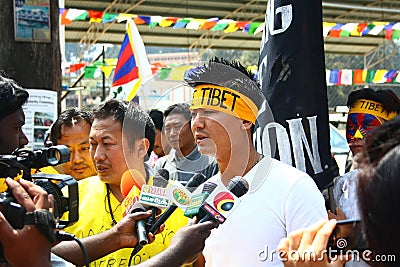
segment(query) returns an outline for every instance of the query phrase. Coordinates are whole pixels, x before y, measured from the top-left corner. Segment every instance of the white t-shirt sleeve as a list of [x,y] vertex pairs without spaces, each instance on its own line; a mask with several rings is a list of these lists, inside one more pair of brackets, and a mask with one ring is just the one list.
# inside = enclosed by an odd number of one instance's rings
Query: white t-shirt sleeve
[[285,207],[286,227],[288,234],[293,231],[302,228],[307,227],[322,219],[326,219],[328,218],[324,200],[322,193],[320,192],[312,178],[308,176],[304,176],[294,183],[292,186],[285,202]]

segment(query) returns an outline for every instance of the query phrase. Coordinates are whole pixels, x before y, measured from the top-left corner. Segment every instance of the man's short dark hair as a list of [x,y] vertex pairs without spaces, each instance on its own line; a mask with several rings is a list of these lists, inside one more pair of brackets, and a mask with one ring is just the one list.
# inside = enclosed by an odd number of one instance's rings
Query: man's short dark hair
[[229,88],[238,92],[246,96],[252,100],[259,110],[265,99],[264,95],[262,93],[259,83],[255,80],[255,76],[243,66],[240,62],[234,61],[230,62],[222,58],[215,57],[202,66],[190,70],[185,74],[184,81],[186,84],[194,88],[198,85],[205,84],[212,84]]
[[130,147],[133,147],[136,140],[144,138],[148,139],[150,144],[147,153],[149,157],[154,147],[155,135],[155,127],[153,121],[150,117],[148,113],[147,113],[135,102],[131,101],[128,106],[125,116],[125,119],[123,123],[123,134],[129,136],[128,141]]
[[127,103],[124,101],[115,99],[111,99],[101,104],[95,109],[93,111],[93,119],[105,119],[112,118],[112,119],[121,123],[121,127],[123,124],[124,120],[127,109]]
[[151,118],[155,126],[155,128],[161,131],[162,131],[163,125],[164,116],[162,111],[156,109],[152,109],[151,111],[150,109],[149,115]]
[[362,99],[369,100],[381,103],[384,109],[388,114],[392,112],[400,113],[400,100],[398,96],[390,89],[380,90],[375,91],[370,88],[365,88],[353,91],[349,94],[348,99],[346,105],[350,108],[357,100]]
[[1,120],[8,115],[14,113],[24,105],[27,101],[29,96],[28,92],[17,84],[14,80],[5,77],[0,74],[0,120]]
[[61,139],[61,130],[63,125],[67,127],[72,127],[74,123],[78,123],[83,121],[89,123],[87,124],[91,125],[93,121],[92,114],[90,111],[84,110],[80,110],[77,108],[71,108],[62,112],[58,118],[53,124],[50,131],[50,140],[52,143],[52,145],[57,145],[59,140]]
[[164,111],[164,118],[166,118],[171,114],[179,114],[183,115],[186,120],[189,121],[191,120],[191,113],[189,104],[183,103],[179,103],[171,105]]

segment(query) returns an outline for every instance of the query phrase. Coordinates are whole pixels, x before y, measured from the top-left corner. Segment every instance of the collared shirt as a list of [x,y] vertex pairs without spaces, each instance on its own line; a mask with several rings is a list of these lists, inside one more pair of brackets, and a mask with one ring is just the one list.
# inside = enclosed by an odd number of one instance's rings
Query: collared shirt
[[207,179],[218,173],[218,166],[217,162],[214,157],[203,155],[199,153],[197,146],[185,157],[178,157],[176,150],[170,155],[159,158],[154,168],[156,171],[163,168],[169,171],[170,179],[180,181],[184,186],[188,180],[194,176],[194,174],[199,173],[203,174]]

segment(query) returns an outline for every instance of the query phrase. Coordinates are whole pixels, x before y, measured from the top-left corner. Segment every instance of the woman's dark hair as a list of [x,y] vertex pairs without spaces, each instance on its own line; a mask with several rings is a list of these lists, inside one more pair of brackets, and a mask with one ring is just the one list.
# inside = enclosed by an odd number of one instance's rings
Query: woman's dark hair
[[388,90],[379,90],[375,91],[369,88],[365,88],[353,91],[349,94],[348,99],[346,105],[350,108],[356,101],[360,99],[364,99],[373,101],[381,103],[388,114],[392,112],[400,113],[400,100],[398,96],[391,90],[387,89]]
[[[400,259],[400,250],[396,241],[400,239],[400,233],[397,229],[398,225],[397,217],[399,212],[400,196],[400,117],[397,117],[372,130],[366,138],[365,148],[361,155],[361,159],[358,177],[358,196],[361,213],[370,249],[376,255],[395,255],[396,259]],[[376,262],[374,266],[397,266],[396,262]]]

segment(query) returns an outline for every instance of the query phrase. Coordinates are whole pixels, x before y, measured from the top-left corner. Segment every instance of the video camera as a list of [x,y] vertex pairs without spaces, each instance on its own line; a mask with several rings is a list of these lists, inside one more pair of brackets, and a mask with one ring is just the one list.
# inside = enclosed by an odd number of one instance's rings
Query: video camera
[[[44,189],[48,194],[52,194],[54,198],[54,209],[53,213],[56,220],[56,229],[62,229],[78,221],[78,185],[76,180],[70,175],[52,174],[37,173],[31,175],[31,170],[34,169],[38,170],[44,167],[53,166],[70,161],[70,152],[67,146],[62,145],[58,145],[34,151],[25,149],[18,149],[10,155],[0,155],[0,177],[4,178],[9,177],[14,178],[20,175],[22,179],[30,181]],[[0,193],[0,210],[11,225],[16,229],[21,229],[24,225],[24,216],[26,212],[24,208],[18,204],[8,189],[6,192]],[[68,211],[68,220],[61,220],[62,215]],[[67,185],[68,192],[68,196],[64,196],[62,190]]]

